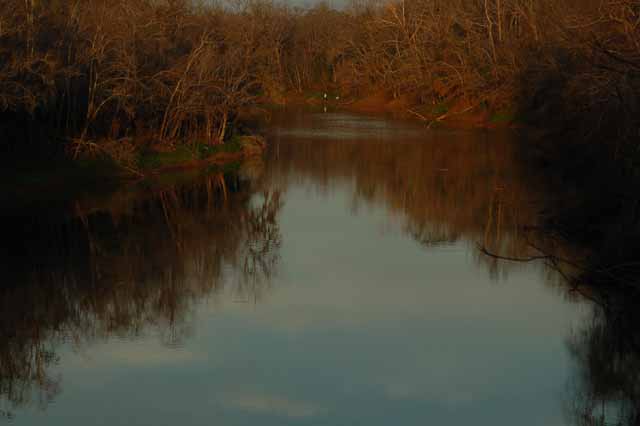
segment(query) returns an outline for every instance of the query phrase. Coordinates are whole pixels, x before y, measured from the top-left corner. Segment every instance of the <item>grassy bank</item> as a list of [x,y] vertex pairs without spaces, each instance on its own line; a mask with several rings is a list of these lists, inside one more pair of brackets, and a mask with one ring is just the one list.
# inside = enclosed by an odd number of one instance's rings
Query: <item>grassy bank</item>
[[261,156],[266,145],[263,138],[255,136],[235,137],[225,144],[213,145],[193,143],[170,148],[144,150],[135,153],[135,161],[132,167],[125,167],[108,155],[99,155],[74,159],[62,157],[54,161],[45,162],[24,160],[1,169],[0,176],[0,191],[5,202],[13,207],[19,207],[26,201],[36,200],[53,202],[65,199],[81,198],[85,194],[98,193],[111,190],[128,181],[149,180],[173,181],[177,177],[183,176],[188,177],[194,174],[218,172],[223,173],[238,170],[241,164],[250,161],[251,157]]
[[264,138],[256,136],[237,136],[222,144],[214,145],[198,142],[187,145],[181,145],[167,149],[163,146],[155,149],[149,149],[139,152],[136,161],[140,173],[160,173],[168,170],[201,166],[207,164],[224,165],[254,155],[260,155],[266,147]]

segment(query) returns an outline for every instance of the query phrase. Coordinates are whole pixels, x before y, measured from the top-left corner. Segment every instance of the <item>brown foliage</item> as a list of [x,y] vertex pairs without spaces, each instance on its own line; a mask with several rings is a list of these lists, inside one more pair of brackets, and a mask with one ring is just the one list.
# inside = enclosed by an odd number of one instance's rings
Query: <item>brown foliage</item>
[[[419,104],[449,104],[462,98],[467,104],[496,110],[517,101],[524,112],[542,120],[582,121],[591,132],[593,124],[624,129],[624,137],[637,136],[638,92],[640,77],[640,34],[637,2],[633,0],[445,0],[409,0],[355,3],[343,10],[334,10],[322,3],[305,11],[263,0],[197,6],[187,0],[74,0],[6,0],[0,14],[0,110],[28,114],[78,141],[103,137],[117,139],[148,132],[161,141],[197,138],[213,143],[222,142],[239,109],[260,97],[282,102],[285,90],[334,89],[354,96],[383,90],[388,96]],[[607,120],[612,114],[622,119]]]

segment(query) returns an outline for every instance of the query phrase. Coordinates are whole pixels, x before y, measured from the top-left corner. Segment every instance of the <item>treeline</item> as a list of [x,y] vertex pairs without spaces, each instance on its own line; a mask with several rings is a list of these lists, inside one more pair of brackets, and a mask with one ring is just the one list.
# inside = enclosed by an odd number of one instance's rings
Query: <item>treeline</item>
[[[0,10],[0,110],[5,122],[29,129],[31,139],[35,130],[26,124],[35,122],[69,140],[74,153],[99,149],[96,139],[110,140],[110,149],[123,156],[139,142],[142,135],[164,143],[196,138],[211,144],[223,142],[239,110],[259,100],[283,102],[290,91],[335,90],[354,99],[375,92],[440,115],[476,110],[488,110],[512,116],[518,114],[556,128],[581,128],[581,137],[602,130],[615,133],[616,153],[637,139],[640,113],[638,97],[640,82],[640,7],[636,0],[417,0],[354,2],[340,11],[321,4],[307,10],[263,0],[249,0],[223,4],[211,2],[197,4],[187,0],[6,0]],[[20,144],[27,136],[11,134],[4,138]]]
[[251,5],[236,13],[219,7],[197,7],[186,1],[114,0],[7,0],[0,10],[0,108],[11,132],[23,130],[28,133],[8,136],[15,144],[40,138],[29,123],[36,123],[48,132],[54,128],[57,136],[72,140],[68,146],[73,154],[107,148],[112,155],[126,159],[145,136],[169,144],[182,140],[198,138],[213,145],[223,142],[238,109],[254,100],[261,90],[265,76],[276,75],[277,64],[273,62],[271,39],[264,31],[276,31],[275,23],[262,18],[261,5]]

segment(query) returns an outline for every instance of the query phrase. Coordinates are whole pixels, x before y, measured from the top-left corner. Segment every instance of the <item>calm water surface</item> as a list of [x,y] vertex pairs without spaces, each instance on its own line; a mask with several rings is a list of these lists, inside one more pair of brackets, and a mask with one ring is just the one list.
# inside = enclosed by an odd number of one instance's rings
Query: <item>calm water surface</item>
[[159,182],[133,184],[103,194],[51,201],[23,210],[5,212],[5,227],[15,231],[3,253],[5,283],[0,295],[0,408],[6,421],[19,425],[443,425],[574,425],[572,406],[580,384],[579,366],[567,343],[590,315],[591,307],[568,294],[554,274],[539,263],[503,263],[479,253],[479,245],[508,256],[527,256],[531,248],[520,227],[534,223],[544,200],[514,158],[514,135],[424,130],[419,124],[340,113],[293,112],[275,114],[268,129],[272,146],[264,162],[254,160],[233,173],[204,172],[191,176],[170,176]]

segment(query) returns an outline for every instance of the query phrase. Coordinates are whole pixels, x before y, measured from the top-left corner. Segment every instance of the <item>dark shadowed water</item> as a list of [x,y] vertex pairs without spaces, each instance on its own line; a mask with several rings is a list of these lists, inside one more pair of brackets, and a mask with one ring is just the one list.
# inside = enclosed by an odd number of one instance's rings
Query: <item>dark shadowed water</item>
[[264,161],[252,160],[233,172],[206,171],[129,184],[102,194],[39,202],[3,213],[7,244],[1,253],[4,273],[0,296],[0,409],[5,420],[17,425],[500,425],[578,425],[578,400],[585,375],[570,342],[591,314],[590,306],[570,294],[554,271],[541,263],[502,262],[481,253],[480,248],[515,258],[535,256],[535,238],[522,230],[534,225],[547,200],[516,158],[517,135],[507,133],[427,131],[418,123],[339,113],[292,112],[274,114],[268,128],[271,149]]

